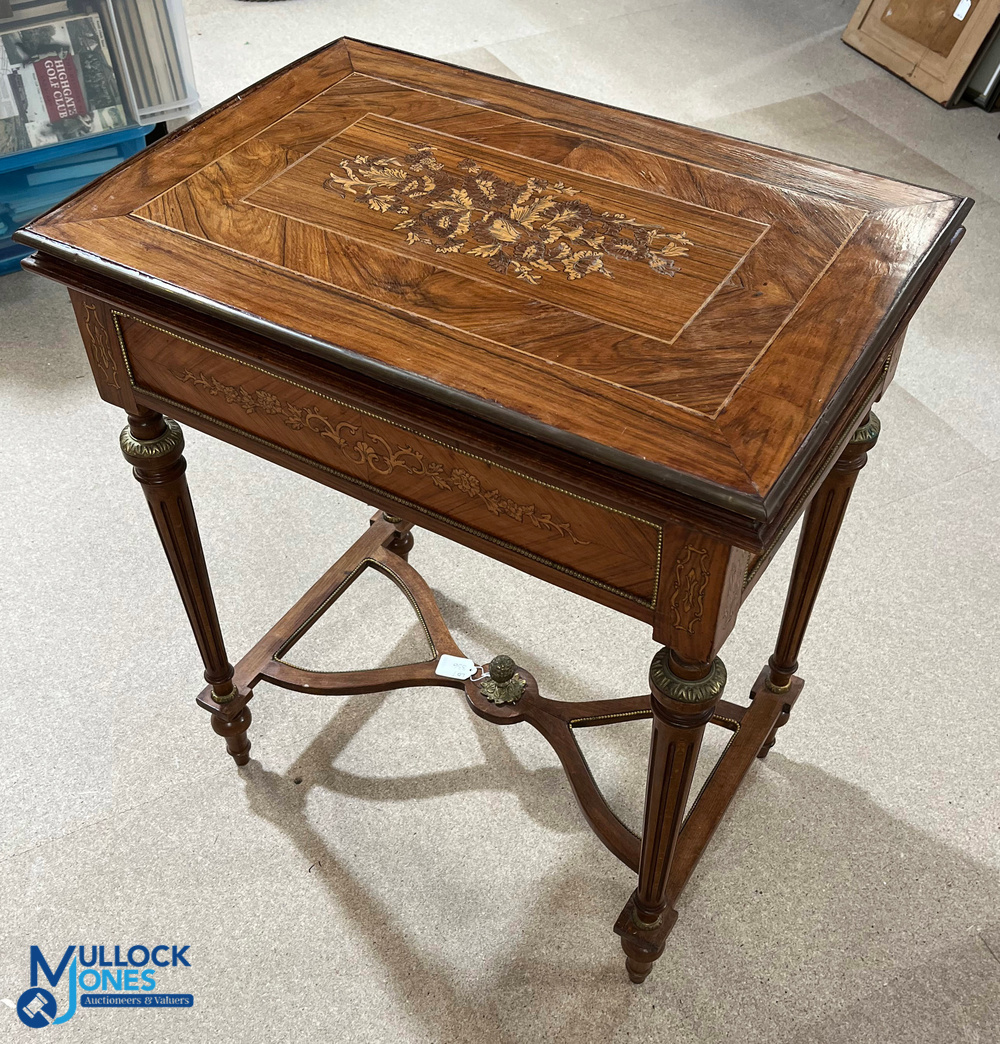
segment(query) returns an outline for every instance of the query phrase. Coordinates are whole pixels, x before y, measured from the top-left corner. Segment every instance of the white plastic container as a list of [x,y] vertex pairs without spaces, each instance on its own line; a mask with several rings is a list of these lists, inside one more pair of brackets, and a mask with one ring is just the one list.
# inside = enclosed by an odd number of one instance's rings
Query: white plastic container
[[189,115],[198,110],[198,103],[182,0],[110,0],[124,63],[130,80],[136,114],[141,124],[152,124]]

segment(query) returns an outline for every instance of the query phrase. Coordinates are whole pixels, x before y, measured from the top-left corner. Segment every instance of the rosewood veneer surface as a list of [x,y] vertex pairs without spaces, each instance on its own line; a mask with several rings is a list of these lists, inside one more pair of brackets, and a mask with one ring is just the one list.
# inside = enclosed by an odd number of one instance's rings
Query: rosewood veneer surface
[[439,402],[450,404],[496,428],[520,432],[731,514],[751,547],[818,461],[845,404],[872,370],[969,205],[961,198],[344,39],[239,95],[140,155],[30,226],[23,239],[42,250]]

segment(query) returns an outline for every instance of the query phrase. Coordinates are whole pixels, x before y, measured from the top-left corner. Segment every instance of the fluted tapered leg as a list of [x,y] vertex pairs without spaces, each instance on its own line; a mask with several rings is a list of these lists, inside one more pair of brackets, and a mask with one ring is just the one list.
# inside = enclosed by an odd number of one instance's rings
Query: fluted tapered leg
[[[772,693],[788,692],[798,665],[797,657],[858,476],[878,438],[880,427],[877,417],[869,412],[813,498],[805,515],[775,650],[768,663],[768,672],[764,684]],[[763,758],[774,744],[777,730],[789,720],[786,712],[778,721],[774,730],[758,756]]]
[[726,672],[721,660],[716,659],[710,664],[684,664],[665,648],[655,656],[649,673],[653,715],[638,883],[614,929],[621,936],[629,979],[640,984],[663,951],[665,941],[678,915],[668,902],[667,887],[670,869],[684,816],[704,732],[725,686]]
[[[218,618],[197,524],[185,476],[186,464],[183,455],[183,436],[179,424],[152,410],[129,416],[129,424],[121,433],[121,448],[143,490],[176,583],[205,667],[205,679],[211,685],[215,702],[223,707],[239,694],[233,684],[233,667],[228,660]],[[230,720],[213,714],[213,729],[227,738],[227,749],[238,765],[245,764],[249,757],[250,744],[245,735],[250,719],[248,710]]]

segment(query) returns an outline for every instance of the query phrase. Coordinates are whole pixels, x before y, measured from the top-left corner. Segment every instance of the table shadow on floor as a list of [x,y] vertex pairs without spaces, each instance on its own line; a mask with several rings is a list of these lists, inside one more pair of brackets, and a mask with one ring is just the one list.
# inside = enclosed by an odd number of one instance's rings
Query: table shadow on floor
[[[780,1042],[828,1011],[831,1015],[871,990],[876,979],[920,963],[974,925],[1000,902],[1000,885],[994,872],[878,807],[863,791],[808,764],[796,764],[777,753],[755,766],[679,904],[681,917],[658,967],[643,988],[629,985],[611,925],[632,885],[632,877],[585,829],[559,768],[528,769],[515,757],[497,726],[471,718],[485,760],[479,764],[403,777],[368,778],[336,768],[337,758],[388,699],[384,694],[350,697],[284,773],[274,773],[255,760],[243,771],[249,809],[282,832],[320,878],[334,908],[365,938],[385,969],[388,984],[431,1040],[512,1042],[543,1038],[557,1031],[561,1040],[600,1034],[612,1040],[623,1025],[646,1026],[648,1040],[678,1032],[705,1040],[751,1039],[754,1032]],[[335,852],[336,840],[309,822],[306,805],[313,788],[370,801],[412,802],[476,791],[514,794],[531,822],[564,838],[557,871],[540,881],[499,959],[477,960],[476,909],[469,909],[467,935],[431,952],[408,937],[394,909],[403,896],[377,894]],[[481,878],[483,904],[502,903],[485,867]],[[517,861],[517,824],[512,824],[510,860]],[[453,898],[442,891],[432,900],[447,907]],[[588,697],[574,682],[574,698]],[[644,762],[629,770],[644,775]]]

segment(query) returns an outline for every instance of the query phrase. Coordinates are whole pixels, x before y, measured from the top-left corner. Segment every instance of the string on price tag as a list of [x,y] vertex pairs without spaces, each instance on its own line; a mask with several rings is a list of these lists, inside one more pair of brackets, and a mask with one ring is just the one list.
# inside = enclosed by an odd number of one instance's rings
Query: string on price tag
[[444,677],[463,681],[472,679],[481,670],[483,674],[475,681],[488,676],[488,671],[484,665],[477,665],[472,659],[445,654],[441,654],[434,672],[438,675]]

